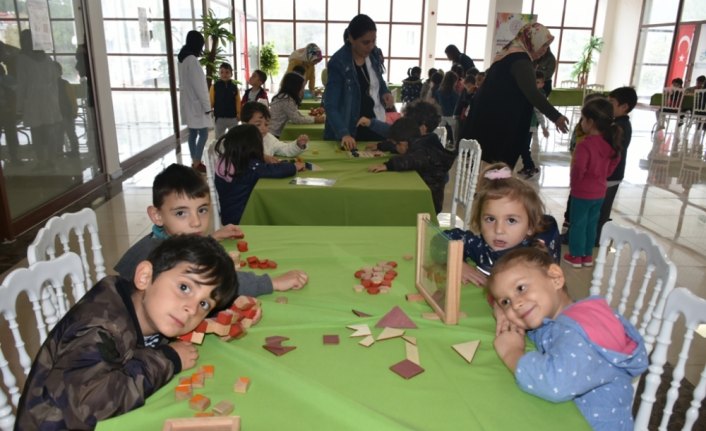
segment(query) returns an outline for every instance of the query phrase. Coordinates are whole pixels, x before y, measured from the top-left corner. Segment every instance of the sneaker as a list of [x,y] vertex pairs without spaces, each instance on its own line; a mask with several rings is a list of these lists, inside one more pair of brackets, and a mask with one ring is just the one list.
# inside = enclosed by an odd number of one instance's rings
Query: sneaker
[[566,253],[563,257],[563,261],[571,265],[572,267],[577,268],[582,268],[583,258],[579,256],[573,256],[568,253]]
[[582,266],[585,267],[593,267],[593,260],[592,256],[585,256],[583,257],[582,258]]

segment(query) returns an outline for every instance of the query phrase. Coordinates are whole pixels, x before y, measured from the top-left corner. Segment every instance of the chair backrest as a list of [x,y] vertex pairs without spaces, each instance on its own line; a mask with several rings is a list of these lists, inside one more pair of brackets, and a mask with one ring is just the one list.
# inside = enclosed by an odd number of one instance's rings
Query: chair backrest
[[[643,337],[648,354],[651,350],[660,327],[664,308],[667,296],[675,285],[677,273],[676,266],[668,259],[661,248],[649,234],[608,221],[603,227],[600,240],[600,245],[591,282],[590,295],[603,295],[609,304],[632,323]],[[607,278],[603,278],[606,267],[611,244],[615,250]],[[641,262],[641,256],[644,256],[644,269],[635,270]]]
[[669,87],[665,87],[663,90],[661,105],[661,113],[675,113],[677,114],[681,112],[682,104],[684,96],[684,88]]
[[447,143],[447,129],[443,126],[438,126],[434,131],[434,132],[439,138],[443,146],[446,147]]
[[579,87],[578,82],[579,81],[569,80],[562,80],[561,83],[560,87],[563,88],[577,88]]
[[[30,370],[35,351],[28,353],[26,343],[37,344],[37,348],[44,342],[48,333],[67,310],[64,306],[66,296],[64,285],[66,278],[70,279],[72,288],[71,295],[76,299],[81,297],[85,293],[83,265],[78,255],[72,252],[67,252],[59,257],[48,261],[37,262],[26,268],[20,268],[13,271],[5,278],[0,288],[0,312],[6,321],[9,334],[4,338],[14,340],[14,345],[21,370],[11,366],[5,354],[8,350],[6,347],[0,351],[0,368],[6,392],[0,388],[0,429],[11,429],[14,422],[13,408],[17,408],[22,386]],[[20,331],[18,323],[17,298],[22,293],[26,294],[34,313],[34,325],[26,324],[28,318],[24,312],[20,314],[24,328]],[[49,297],[59,298],[60,309],[55,308],[55,302],[50,300]],[[29,331],[36,326],[36,331]]]
[[[685,318],[679,322],[683,322],[685,330],[683,338],[683,343],[679,352],[677,363],[673,370],[671,383],[668,390],[659,428],[660,431],[666,431],[668,423],[672,414],[673,407],[679,395],[679,388],[685,375],[685,368],[689,355],[694,332],[700,324],[706,323],[706,300],[697,296],[684,287],[674,288],[668,297],[664,311],[663,323],[657,338],[656,346],[652,355],[638,412],[635,421],[634,430],[647,430],[650,419],[666,361],[669,348],[677,334],[673,334],[674,326],[681,314]],[[683,430],[695,429],[694,424],[699,416],[699,409],[706,393],[706,368],[704,368],[693,393],[690,406],[685,415]]]
[[216,140],[206,144],[204,151],[206,163],[205,162],[207,181],[210,192],[213,217],[213,230],[219,230],[222,226],[220,214],[221,210],[220,203],[214,180],[215,172],[217,161],[217,155],[215,152]]
[[476,140],[462,139],[459,144],[459,152],[456,163],[456,171],[450,217],[451,228],[455,228],[458,205],[462,205],[464,209],[463,224],[462,228],[468,231],[470,223],[471,211],[478,179],[481,161],[481,148],[479,144]]
[[706,116],[706,89],[698,89],[700,90],[695,90],[694,94],[693,105],[693,114],[700,116]]
[[593,92],[604,91],[604,86],[603,84],[599,84],[595,83],[593,84],[589,84],[584,87],[588,90],[592,90]]
[[[83,263],[85,278],[87,284],[92,286],[96,282],[106,276],[104,259],[102,253],[95,211],[89,208],[85,208],[75,213],[68,213],[51,218],[43,228],[39,230],[33,243],[28,247],[27,256],[30,264],[41,261],[53,259],[62,253],[71,252],[72,232],[79,247],[79,254]],[[94,279],[91,274],[91,266],[88,260],[85,233],[87,229],[90,237],[90,245],[95,275]],[[56,246],[57,237],[62,245],[62,250],[60,254]]]

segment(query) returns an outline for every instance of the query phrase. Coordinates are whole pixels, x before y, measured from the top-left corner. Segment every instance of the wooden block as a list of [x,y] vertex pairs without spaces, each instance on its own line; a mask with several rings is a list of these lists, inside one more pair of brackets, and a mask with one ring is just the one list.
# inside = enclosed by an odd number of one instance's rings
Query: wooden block
[[216,322],[223,325],[230,325],[232,322],[234,316],[234,312],[231,310],[223,310],[218,313],[216,317]]
[[248,251],[248,244],[246,241],[240,240],[235,244],[237,244],[237,248],[239,252],[244,252]]
[[192,397],[189,402],[189,407],[194,410],[203,411],[210,406],[210,399],[205,396],[201,394],[197,394]]
[[243,394],[247,392],[248,388],[249,388],[250,380],[248,377],[239,377],[239,379],[235,382],[234,387],[234,392]]
[[406,359],[390,367],[391,370],[406,379],[409,379],[423,372],[424,370],[423,368],[411,361]]
[[215,370],[215,366],[210,364],[208,365],[204,365],[201,367],[201,371],[207,379],[208,378],[213,378]]
[[405,295],[407,301],[412,302],[418,302],[423,301],[425,300],[424,296],[418,293],[409,293]]
[[324,335],[323,338],[323,344],[328,345],[335,345],[339,344],[339,336],[337,335]]
[[394,338],[403,336],[405,331],[401,329],[395,328],[391,328],[385,327],[382,332],[378,335],[377,340],[378,341]]
[[234,323],[236,324],[232,324],[229,331],[228,336],[232,338],[238,338],[244,335],[245,333],[244,329],[243,328],[239,323]]
[[206,333],[208,328],[208,322],[207,322],[204,320],[195,328],[193,332],[195,332]]
[[422,365],[420,363],[418,348],[416,345],[405,341],[406,359],[418,365]]
[[179,383],[179,385],[191,385],[191,376],[187,377],[180,378]]
[[192,394],[192,388],[190,383],[187,385],[178,385],[175,389],[175,399],[179,401],[191,398]]
[[257,300],[251,296],[241,295],[234,301],[233,305],[241,310],[246,310],[251,308],[257,305]]
[[239,323],[244,329],[248,329],[254,324],[252,320],[253,319],[243,318]]
[[297,346],[282,346],[264,345],[263,348],[264,348],[277,356],[281,356],[297,348],[295,347]]
[[202,417],[204,416],[211,416],[213,413],[202,414],[206,412],[198,412],[195,414],[201,417],[167,419],[164,423],[162,431],[240,431],[240,416]]
[[205,383],[205,376],[202,372],[198,372],[191,375],[191,382],[192,388],[203,388]]
[[229,324],[222,324],[214,321],[212,324],[209,324],[209,329],[211,332],[216,334],[220,336],[227,336],[230,330],[231,325]]
[[415,323],[409,318],[399,306],[395,306],[384,316],[377,322],[376,327],[381,328],[387,327],[396,328],[403,328],[416,329],[417,327]]
[[281,345],[283,341],[285,341],[289,340],[289,338],[284,336],[270,336],[265,338],[265,343],[268,345]]
[[379,288],[380,293],[385,294],[387,294],[389,292],[390,288],[389,286],[384,286],[384,285]]
[[360,284],[358,284],[353,287],[353,288],[356,293],[360,293],[364,291],[365,289],[364,285]]
[[375,341],[372,335],[368,335],[359,342],[359,344],[364,346],[366,347],[370,347]]
[[288,302],[288,298],[284,296],[280,296],[275,299],[276,304],[277,303],[283,304],[287,304]]
[[213,413],[219,416],[226,416],[230,414],[234,409],[233,403],[227,400],[223,400],[218,403],[212,408]]
[[480,340],[475,340],[467,342],[456,344],[451,346],[454,350],[462,356],[469,364],[471,363],[479,345]]
[[201,332],[192,332],[190,341],[191,343],[200,345],[202,344],[204,340],[205,334]]
[[355,331],[354,333],[349,336],[352,337],[361,337],[370,336],[371,332],[370,327],[366,324],[361,324],[357,325],[350,325],[346,327]]

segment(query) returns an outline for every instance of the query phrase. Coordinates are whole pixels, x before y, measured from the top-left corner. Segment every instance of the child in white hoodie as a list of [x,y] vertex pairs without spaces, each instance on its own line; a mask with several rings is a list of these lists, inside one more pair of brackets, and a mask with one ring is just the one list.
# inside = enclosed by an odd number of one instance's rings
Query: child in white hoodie
[[307,149],[309,139],[307,135],[301,135],[293,142],[283,142],[269,132],[269,121],[271,117],[268,107],[263,104],[256,102],[247,102],[243,107],[241,111],[241,121],[248,124],[255,125],[262,134],[265,160],[268,163],[276,163],[277,159],[273,156],[292,157],[296,157]]

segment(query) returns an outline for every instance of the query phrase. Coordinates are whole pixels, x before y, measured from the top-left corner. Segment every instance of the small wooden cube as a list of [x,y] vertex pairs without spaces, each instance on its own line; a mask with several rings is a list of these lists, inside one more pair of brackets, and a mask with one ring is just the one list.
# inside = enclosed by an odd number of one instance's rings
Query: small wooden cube
[[192,387],[190,383],[187,385],[178,385],[175,389],[175,399],[179,401],[183,400],[188,399],[192,396]]
[[201,367],[201,371],[207,379],[208,378],[213,378],[214,376],[215,369],[214,365],[204,365]]
[[192,397],[189,401],[189,408],[199,411],[203,411],[210,406],[210,399],[202,394],[197,394]]
[[234,387],[234,392],[243,394],[247,392],[248,388],[249,388],[250,380],[248,377],[241,377],[235,382]]
[[237,247],[238,251],[243,252],[249,251],[248,250],[248,245],[247,241],[240,240],[238,241],[237,242]]
[[246,310],[250,308],[251,308],[257,304],[257,300],[255,298],[243,295],[241,295],[234,301],[233,305],[239,309],[242,310]]
[[205,383],[205,376],[202,372],[199,372],[192,374],[191,381],[192,388],[203,388]]
[[218,403],[212,408],[213,413],[219,416],[226,416],[230,414],[234,409],[233,403],[227,400],[223,400]]

